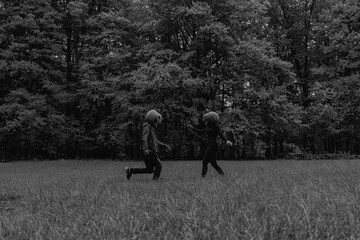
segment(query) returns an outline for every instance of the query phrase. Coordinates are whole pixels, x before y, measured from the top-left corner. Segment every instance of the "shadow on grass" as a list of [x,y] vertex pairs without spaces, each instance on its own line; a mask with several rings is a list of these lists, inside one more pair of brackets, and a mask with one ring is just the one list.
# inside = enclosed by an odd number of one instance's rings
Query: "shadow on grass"
[[2,194],[0,196],[0,213],[3,212],[7,212],[15,210],[14,204],[15,205],[17,205],[17,203],[21,198],[21,196],[20,195]]
[[19,195],[3,194],[1,195],[0,196],[0,204],[6,202],[16,201],[21,199],[21,196]]

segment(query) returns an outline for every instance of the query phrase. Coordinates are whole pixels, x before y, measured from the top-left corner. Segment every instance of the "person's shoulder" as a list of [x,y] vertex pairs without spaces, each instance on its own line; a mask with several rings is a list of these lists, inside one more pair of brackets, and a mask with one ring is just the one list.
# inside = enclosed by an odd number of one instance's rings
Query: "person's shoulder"
[[149,122],[144,122],[142,125],[143,130],[144,129],[147,128],[151,128],[151,124],[147,123]]
[[144,122],[142,126],[143,128],[154,129],[156,128],[154,125],[148,122]]
[[221,131],[221,128],[219,124],[215,124],[214,127],[214,129],[218,130],[216,131]]

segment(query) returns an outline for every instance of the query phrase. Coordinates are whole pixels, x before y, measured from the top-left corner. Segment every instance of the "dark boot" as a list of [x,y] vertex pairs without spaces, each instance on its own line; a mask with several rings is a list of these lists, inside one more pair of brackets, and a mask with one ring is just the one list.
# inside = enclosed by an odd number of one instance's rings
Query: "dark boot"
[[126,176],[129,181],[131,177],[132,176],[131,169],[127,167],[126,168]]
[[158,180],[160,176],[162,170],[162,166],[157,166],[159,167],[155,167],[153,178],[153,180]]
[[205,177],[207,173],[208,168],[207,167],[207,163],[203,162],[202,173],[202,177]]

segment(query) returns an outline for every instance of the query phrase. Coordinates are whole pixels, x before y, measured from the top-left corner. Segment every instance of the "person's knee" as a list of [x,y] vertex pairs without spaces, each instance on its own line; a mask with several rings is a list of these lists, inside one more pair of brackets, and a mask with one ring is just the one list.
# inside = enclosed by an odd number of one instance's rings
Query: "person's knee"
[[152,173],[156,170],[155,169],[154,167],[147,167],[146,170],[147,168],[147,172]]

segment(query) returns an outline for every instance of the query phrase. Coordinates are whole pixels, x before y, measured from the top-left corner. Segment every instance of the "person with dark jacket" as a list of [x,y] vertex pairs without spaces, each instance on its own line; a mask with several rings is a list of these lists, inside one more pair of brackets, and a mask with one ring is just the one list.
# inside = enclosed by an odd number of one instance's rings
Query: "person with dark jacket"
[[132,174],[153,174],[153,179],[156,180],[159,178],[162,170],[162,165],[160,159],[158,155],[159,148],[162,147],[167,150],[171,150],[170,146],[158,140],[156,130],[157,126],[162,122],[162,116],[155,110],[151,110],[146,114],[144,123],[142,126],[142,136],[141,140],[142,144],[142,148],[144,156],[144,160],[146,168],[130,168],[126,167],[126,175],[128,180],[131,178]]
[[217,163],[217,155],[218,145],[216,140],[218,135],[220,136],[222,140],[226,141],[227,145],[232,146],[232,142],[226,139],[221,130],[219,124],[220,120],[219,115],[215,112],[211,111],[203,115],[203,120],[206,125],[204,129],[198,129],[189,124],[188,126],[196,132],[199,133],[206,133],[207,137],[207,145],[205,153],[203,158],[202,177],[206,176],[208,168],[207,167],[209,162],[220,175],[224,175],[224,173],[220,166]]

